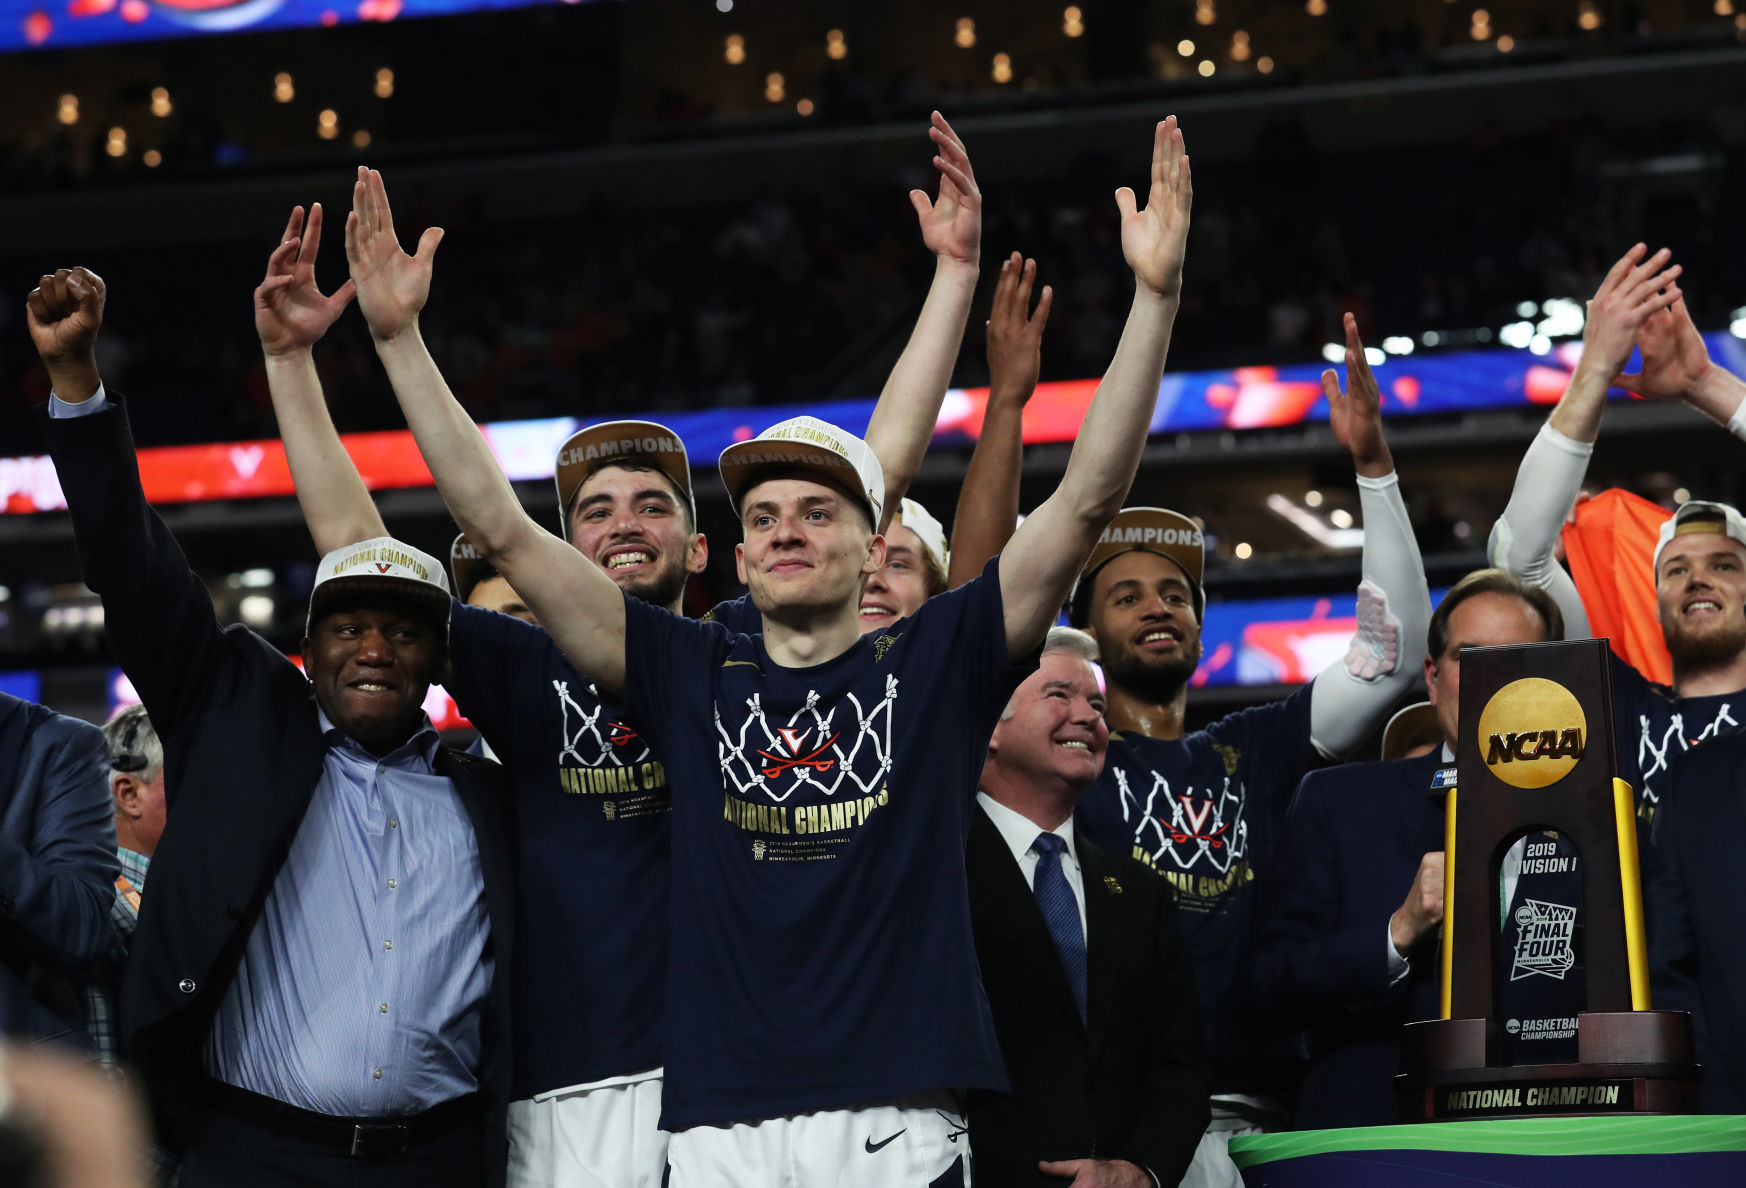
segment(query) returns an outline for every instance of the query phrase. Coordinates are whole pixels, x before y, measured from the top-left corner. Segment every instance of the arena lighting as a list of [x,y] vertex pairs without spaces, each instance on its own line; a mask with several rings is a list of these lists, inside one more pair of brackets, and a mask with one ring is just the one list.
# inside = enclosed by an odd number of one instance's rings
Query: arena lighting
[[1746,306],[1732,311],[1729,331],[1736,338],[1746,339]]
[[1262,74],[1270,74],[1274,68],[1274,63],[1272,58],[1264,55],[1257,60],[1256,67],[1257,71]]
[[1240,542],[1233,548],[1233,554],[1239,560],[1248,560],[1253,554],[1253,547],[1247,542]]
[[1537,315],[1539,311],[1538,304],[1532,301],[1524,301],[1517,304],[1516,311],[1519,316],[1525,318],[1531,318]]
[[766,84],[764,93],[766,100],[773,103],[782,101],[785,97],[785,77],[779,72],[771,72],[766,77]]
[[745,44],[743,36],[735,34],[727,37],[724,43],[724,60],[731,65],[738,65],[743,63],[746,57]]
[[1391,336],[1383,339],[1382,348],[1386,353],[1396,355],[1409,355],[1413,353],[1415,345],[1411,336]]
[[1691,497],[1689,489],[1684,487],[1678,487],[1672,494],[1673,502],[1678,506],[1690,501]]
[[1324,497],[1320,491],[1315,489],[1309,489],[1305,494],[1302,501],[1308,506],[1312,508],[1321,507]]
[[1232,42],[1229,54],[1232,59],[1240,62],[1248,60],[1251,54],[1249,34],[1243,30],[1236,30],[1232,36]]
[[1508,35],[1503,35],[1498,38],[1496,43],[1497,49],[1501,52],[1507,53],[1512,51],[1515,45],[1514,39]]
[[[1298,506],[1285,495],[1276,492],[1268,495],[1266,502],[1268,509],[1318,544],[1331,549],[1353,549],[1363,547],[1363,528],[1332,527],[1317,516]],[[1350,526],[1350,513],[1343,513],[1347,518]]]
[[112,157],[119,157],[124,156],[127,150],[126,132],[124,128],[117,126],[109,130],[105,147],[106,153]]
[[1542,318],[1536,328],[1539,333],[1552,337],[1572,337],[1582,334],[1586,323],[1585,302],[1569,298],[1550,298],[1541,303]]
[[1533,323],[1524,321],[1507,324],[1498,331],[1498,340],[1505,345],[1517,349],[1526,348],[1535,335]]
[[369,147],[373,140],[372,134],[366,129],[360,129],[354,132],[351,138],[351,143],[358,148],[365,148]]
[[141,159],[143,164],[149,168],[157,168],[162,162],[162,155],[160,151],[154,148],[146,150]]
[[1713,10],[1716,15],[1725,16],[1734,14],[1734,6],[1731,0],[1715,0],[1713,6]]
[[273,97],[278,103],[289,103],[294,99],[295,93],[292,76],[284,71],[275,75]]
[[1345,345],[1340,343],[1326,343],[1321,350],[1322,359],[1330,363],[1341,363],[1345,357]]
[[153,115],[161,118],[169,115],[173,109],[169,93],[165,87],[159,86],[154,88],[151,93],[151,105],[150,109]]
[[322,110],[318,117],[318,135],[323,139],[335,139],[338,135],[338,117],[336,111],[330,108]]
[[962,17],[957,20],[955,28],[954,41],[957,46],[964,49],[973,48],[976,44],[975,21],[969,17]]
[[1209,59],[1204,59],[1198,65],[1197,70],[1201,77],[1209,77],[1214,73],[1216,68],[1214,62]]
[[1325,0],[1307,0],[1305,7],[1306,11],[1311,17],[1318,17],[1323,15],[1328,11],[1328,6]]
[[1342,508],[1336,508],[1329,512],[1328,519],[1336,529],[1347,529],[1352,527],[1353,518],[1349,512]]
[[1195,44],[1192,40],[1184,38],[1178,42],[1176,48],[1179,55],[1185,58],[1191,57],[1195,51]]
[[833,60],[843,60],[847,55],[847,50],[845,34],[842,30],[833,28],[826,33],[826,51],[827,57]]
[[57,107],[57,120],[64,125],[71,125],[77,123],[79,116],[79,102],[76,95],[70,93],[60,96]]
[[798,114],[804,117],[812,115],[815,109],[813,101],[809,98],[804,97],[797,102],[796,107]]
[[378,98],[387,99],[394,94],[395,79],[393,70],[386,68],[382,68],[375,71],[374,88],[374,93]]
[[992,65],[991,76],[996,83],[1004,84],[1010,82],[1012,77],[1011,57],[1004,53],[998,53],[994,57]]
[[1062,30],[1065,36],[1076,39],[1084,33],[1083,15],[1082,10],[1077,6],[1069,6],[1063,12],[1063,25]]
[[1549,354],[1552,348],[1552,343],[1550,338],[1543,334],[1537,334],[1529,341],[1529,350],[1536,355],[1544,355]]
[[718,11],[725,14],[731,12],[734,6],[734,0],[716,0],[715,6]]
[[245,625],[255,628],[267,628],[272,624],[275,607],[275,600],[268,595],[254,594],[241,598],[238,607],[239,617]]
[[1197,23],[1204,26],[1214,24],[1217,19],[1216,12],[1213,0],[1196,0],[1196,6],[1195,19]]
[[1593,0],[1583,0],[1579,6],[1578,25],[1583,31],[1592,31],[1599,28],[1602,23],[1602,18]]

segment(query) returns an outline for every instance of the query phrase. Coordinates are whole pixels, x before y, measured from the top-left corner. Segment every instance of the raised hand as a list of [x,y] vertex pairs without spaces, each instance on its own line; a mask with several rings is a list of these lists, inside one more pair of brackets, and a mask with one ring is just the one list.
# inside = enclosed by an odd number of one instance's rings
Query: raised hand
[[1393,470],[1392,458],[1382,430],[1380,407],[1380,392],[1359,337],[1355,316],[1348,312],[1343,318],[1346,343],[1347,386],[1343,391],[1333,368],[1324,370],[1321,377],[1322,387],[1329,404],[1330,425],[1339,444],[1351,454],[1359,474],[1375,478],[1383,477]]
[[1030,301],[1036,270],[1035,260],[1023,259],[1016,252],[1003,261],[986,328],[988,362],[991,382],[990,400],[1024,405],[1034,392],[1040,375],[1040,343],[1052,303],[1052,287],[1044,285],[1034,313],[1030,313]]
[[[1682,271],[1680,264],[1667,267],[1671,252],[1664,248],[1645,259],[1646,246],[1641,243],[1634,245],[1611,268],[1587,306],[1582,360],[1579,365],[1608,382],[1625,366],[1643,328],[1653,316],[1664,311],[1682,296],[1675,281]],[[1669,391],[1669,397],[1678,397],[1678,391]],[[1660,327],[1650,333],[1667,333]],[[1665,377],[1657,375],[1650,385]]]
[[51,275],[44,275],[26,300],[27,322],[33,342],[40,357],[51,367],[92,357],[102,321],[106,299],[106,287],[102,279],[88,269],[79,267],[72,269],[60,269]]
[[933,162],[940,175],[939,195],[932,203],[923,190],[911,190],[909,197],[918,214],[925,245],[942,260],[972,266],[979,263],[982,200],[965,147],[944,117],[935,110],[929,134],[938,149]]
[[106,301],[106,287],[102,279],[87,268],[62,269],[40,278],[38,287],[29,294],[26,301],[27,322],[33,342],[48,372],[54,392],[64,400],[83,401],[95,394],[100,384],[94,349],[101,325]]
[[1612,383],[1651,398],[1667,400],[1685,398],[1695,391],[1712,368],[1712,363],[1701,335],[1691,319],[1682,295],[1676,295],[1670,304],[1649,314],[1637,329],[1636,342],[1642,356],[1641,372],[1613,376]]
[[352,300],[356,289],[349,279],[331,296],[322,296],[313,273],[319,249],[323,217],[321,203],[315,203],[310,210],[306,227],[303,206],[294,207],[278,248],[270,255],[266,276],[254,292],[255,325],[265,353],[273,357],[311,348],[325,333]]
[[1115,196],[1121,216],[1121,237],[1124,256],[1139,282],[1158,295],[1173,299],[1179,296],[1186,239],[1189,227],[1192,192],[1190,165],[1176,117],[1170,116],[1156,126],[1149,192],[1145,209],[1137,209],[1134,191],[1126,186],[1118,189]]
[[358,301],[374,338],[379,342],[391,340],[416,324],[418,315],[428,297],[435,252],[444,234],[441,228],[426,229],[418,243],[416,253],[409,256],[402,250],[394,230],[392,216],[382,179],[378,171],[360,167],[354,188],[353,207],[346,224],[346,252]]

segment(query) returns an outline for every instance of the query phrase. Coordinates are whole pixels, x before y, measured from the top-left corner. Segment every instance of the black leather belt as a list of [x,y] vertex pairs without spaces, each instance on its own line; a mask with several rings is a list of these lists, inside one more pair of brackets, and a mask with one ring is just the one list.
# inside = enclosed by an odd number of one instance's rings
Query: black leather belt
[[363,1158],[397,1158],[459,1124],[478,1118],[483,1108],[481,1095],[476,1093],[446,1101],[417,1114],[354,1118],[332,1116],[310,1111],[215,1080],[209,1082],[207,1102],[217,1109],[280,1134]]

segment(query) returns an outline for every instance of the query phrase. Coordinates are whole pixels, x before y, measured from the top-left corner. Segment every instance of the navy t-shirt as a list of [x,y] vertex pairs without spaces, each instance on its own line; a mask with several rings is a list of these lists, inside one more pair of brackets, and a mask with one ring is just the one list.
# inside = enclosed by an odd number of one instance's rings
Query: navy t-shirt
[[1311,686],[1305,685],[1282,701],[1234,713],[1178,740],[1159,740],[1136,734],[1113,733],[1100,780],[1081,797],[1076,819],[1093,841],[1114,853],[1127,853],[1171,883],[1180,928],[1193,962],[1201,1021],[1214,1068],[1215,1092],[1261,1092],[1280,1089],[1258,1047],[1262,1041],[1246,1003],[1252,953],[1258,930],[1256,879],[1267,876],[1274,843],[1297,782],[1319,761],[1310,738]]
[[1650,681],[1627,662],[1609,651],[1620,778],[1631,784],[1636,794],[1639,818],[1651,825],[1668,765],[1681,754],[1719,732],[1746,720],[1746,689],[1726,694],[1681,698],[1671,687]]
[[514,973],[514,1098],[652,1069],[662,1064],[661,1005],[665,984],[668,909],[670,794],[664,769],[642,729],[570,664],[545,631],[515,618],[455,602],[451,612],[452,694],[507,769],[515,797],[519,934]]
[[693,622],[627,599],[627,702],[667,758],[674,795],[672,915],[663,1128],[748,1121],[878,1102],[938,1089],[1007,1088],[973,945],[964,858],[972,800],[993,727],[1013,690],[1035,663],[1013,666],[1007,658],[998,578],[992,560],[980,578],[931,600],[914,616],[860,640],[840,657],[806,669],[781,668],[765,653],[762,635],[734,634],[719,623]]

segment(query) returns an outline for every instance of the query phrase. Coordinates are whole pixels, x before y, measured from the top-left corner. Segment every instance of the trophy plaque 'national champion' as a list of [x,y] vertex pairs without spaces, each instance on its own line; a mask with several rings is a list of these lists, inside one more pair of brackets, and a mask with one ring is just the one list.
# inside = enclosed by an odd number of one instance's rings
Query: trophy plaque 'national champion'
[[1461,654],[1460,735],[1455,776],[1437,781],[1447,787],[1441,1020],[1406,1025],[1402,1034],[1402,1071],[1397,1080],[1405,1121],[1564,1115],[1696,1112],[1697,1075],[1688,1014],[1650,1009],[1633,790],[1617,778],[1606,641],[1586,640],[1465,650]]

